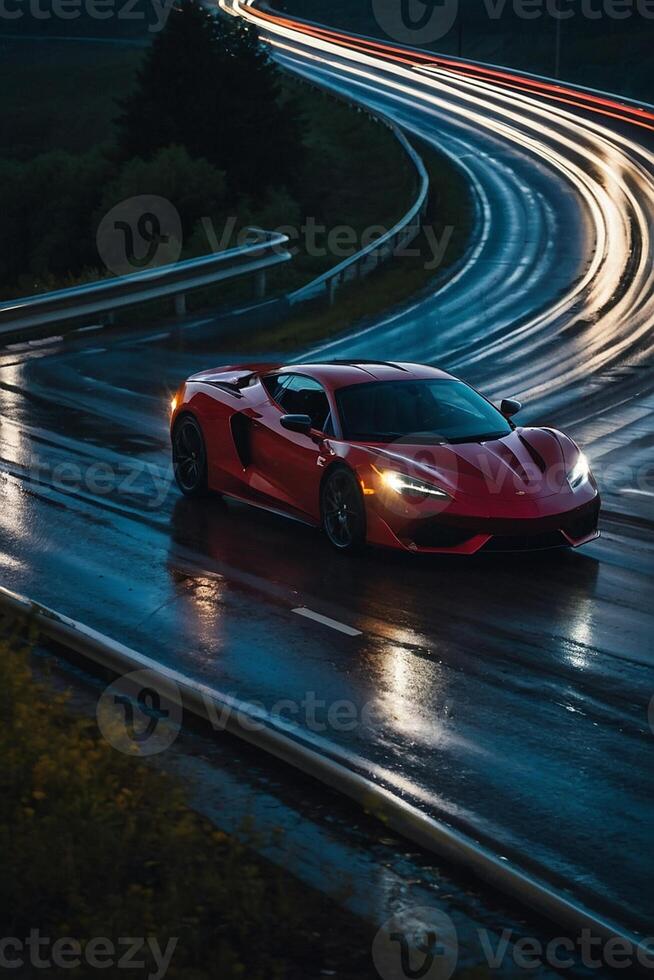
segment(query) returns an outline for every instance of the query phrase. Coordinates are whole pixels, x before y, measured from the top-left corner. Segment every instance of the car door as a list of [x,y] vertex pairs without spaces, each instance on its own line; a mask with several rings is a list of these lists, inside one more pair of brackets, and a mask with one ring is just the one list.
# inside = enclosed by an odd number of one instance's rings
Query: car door
[[[272,377],[266,385],[270,394],[270,404],[260,407],[251,435],[252,471],[250,485],[253,489],[266,494],[314,519],[319,519],[319,489],[324,459],[321,436],[328,428],[331,411],[327,393],[320,383],[306,375],[288,373]],[[310,415],[313,426],[311,434],[290,431],[281,426],[281,417],[286,414]]]

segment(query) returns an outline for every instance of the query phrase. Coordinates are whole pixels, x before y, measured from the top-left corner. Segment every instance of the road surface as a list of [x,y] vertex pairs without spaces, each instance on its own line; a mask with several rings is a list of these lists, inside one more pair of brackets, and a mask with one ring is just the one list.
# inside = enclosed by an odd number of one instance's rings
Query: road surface
[[[651,370],[653,180],[647,138],[630,124],[544,102],[536,112],[529,97],[468,79],[443,79],[422,66],[398,91],[396,69],[366,64],[363,79],[340,50],[317,63],[305,42],[277,52],[290,66],[394,116],[411,131],[448,148],[468,169],[480,203],[478,235],[457,281],[315,354],[321,356],[399,356],[437,362],[493,394],[519,395],[529,404],[525,416],[569,425],[598,466],[609,511],[600,541],[580,552],[431,561],[372,552],[350,560],[333,553],[317,532],[237,505],[181,499],[171,485],[167,435],[167,404],[180,379],[199,368],[240,359],[237,353],[212,354],[207,322],[179,330],[82,332],[38,345],[18,345],[0,352],[0,555],[3,583],[214,686],[292,718],[301,737],[329,752],[630,932],[647,934],[653,917],[651,824],[654,783],[648,704],[653,691],[650,599],[653,535],[647,469],[654,405]],[[296,613],[299,608],[330,618],[334,627]]]

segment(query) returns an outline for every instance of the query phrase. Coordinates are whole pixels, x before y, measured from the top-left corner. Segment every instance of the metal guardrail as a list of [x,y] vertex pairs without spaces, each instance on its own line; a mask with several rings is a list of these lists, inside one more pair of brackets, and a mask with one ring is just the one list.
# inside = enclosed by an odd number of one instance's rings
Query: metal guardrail
[[[258,273],[257,299],[265,296],[265,270],[290,260],[293,256],[284,246],[290,241],[285,234],[252,229],[260,235],[260,240],[252,244],[155,268],[38,295],[0,303],[0,338],[29,333],[45,327],[96,315],[113,315],[117,310],[172,296],[175,302],[175,313],[180,316],[186,314],[186,293],[228,279],[250,273]],[[368,275],[381,263],[409,245],[420,233],[427,206],[430,182],[422,159],[396,124],[381,113],[358,106],[359,111],[364,112],[375,121],[389,128],[402,147],[415,170],[418,188],[414,203],[392,228],[365,247],[285,297],[290,306],[324,296],[332,305],[339,287]],[[350,101],[338,93],[327,90],[330,96],[351,106]],[[306,83],[322,92],[327,91],[309,78],[302,78]]]
[[577,903],[572,897],[556,891],[549,885],[494,854],[488,848],[408,802],[356,769],[338,747],[266,711],[263,707],[240,700],[192,679],[60,613],[0,586],[0,608],[9,615],[36,625],[41,634],[106,670],[120,676],[136,671],[148,671],[148,686],[155,687],[165,699],[173,693],[185,710],[216,728],[226,731],[269,753],[348,797],[396,832],[422,847],[464,866],[486,882],[561,926],[578,934],[586,928],[604,941],[620,939],[648,956],[647,941]]
[[[392,228],[369,245],[330,269],[304,286],[287,295],[287,299],[291,305],[318,297],[325,293],[331,305],[340,286],[369,274],[381,263],[412,242],[420,232],[427,207],[430,184],[429,177],[422,159],[393,120],[378,111],[372,111],[366,106],[344,96],[327,86],[320,85],[311,76],[304,74],[299,68],[293,67],[292,74],[320,92],[356,108],[375,121],[388,127],[403,148],[417,172],[418,190],[414,203]],[[266,2],[258,5],[265,9],[272,9]],[[265,23],[260,28],[260,33],[265,35]]]
[[44,294],[0,303],[0,336],[20,332],[93,315],[112,313],[119,309],[166,297],[175,297],[175,311],[181,316],[185,311],[185,295],[189,291],[210,286],[220,281],[251,273],[258,273],[260,278],[256,289],[260,298],[265,292],[265,272],[268,268],[290,260],[292,255],[285,247],[289,236],[275,232],[270,233],[252,229],[260,234],[260,240],[254,243],[215,253],[114,278],[110,278]]
[[[416,171],[418,182],[417,195],[412,205],[393,227],[370,244],[305,285],[289,294],[288,299],[291,305],[325,295],[332,305],[338,289],[343,285],[364,277],[376,269],[378,265],[409,245],[420,233],[427,208],[430,185],[429,177],[422,159],[396,124],[389,118],[378,112],[372,112],[361,106],[359,110],[390,129],[404,150]],[[334,98],[342,98],[335,93],[329,92]]]
[[[0,303],[0,338],[28,334],[41,328],[96,315],[113,315],[117,310],[172,296],[175,302],[175,313],[180,316],[186,314],[186,293],[228,279],[250,273],[258,273],[257,298],[263,299],[265,292],[265,272],[268,268],[291,260],[292,254],[284,247],[290,239],[282,233],[251,229],[260,235],[260,240],[252,244],[126,275],[88,283],[65,289]],[[429,178],[422,159],[396,124],[381,113],[358,106],[359,111],[364,112],[375,121],[389,128],[402,147],[416,172],[418,188],[414,203],[392,228],[365,247],[286,296],[286,303],[292,305],[325,296],[332,305],[339,287],[368,275],[382,262],[410,244],[420,232],[428,202]],[[309,78],[302,78],[306,83],[322,92],[327,91]],[[349,100],[335,92],[327,90],[330,96],[351,105]]]

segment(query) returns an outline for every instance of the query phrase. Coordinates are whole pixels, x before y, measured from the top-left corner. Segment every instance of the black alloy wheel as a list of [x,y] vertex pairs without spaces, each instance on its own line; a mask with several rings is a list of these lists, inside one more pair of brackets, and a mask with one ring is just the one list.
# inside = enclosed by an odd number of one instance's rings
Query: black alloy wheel
[[332,545],[342,551],[355,551],[365,543],[366,533],[366,525],[365,510],[361,491],[355,476],[350,470],[343,466],[339,466],[331,471],[324,481],[321,492],[321,511],[323,527],[328,538]]
[[186,415],[179,419],[174,429],[173,436],[173,465],[176,480],[182,492],[188,496],[200,496],[207,493],[207,462],[206,449],[202,432],[198,423],[192,416]]

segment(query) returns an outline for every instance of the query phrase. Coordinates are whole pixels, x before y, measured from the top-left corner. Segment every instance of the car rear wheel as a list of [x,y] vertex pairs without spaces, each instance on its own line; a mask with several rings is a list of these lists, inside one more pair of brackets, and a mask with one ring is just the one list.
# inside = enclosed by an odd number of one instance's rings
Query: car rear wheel
[[173,464],[176,481],[182,492],[188,496],[201,496],[207,493],[207,460],[205,444],[201,429],[197,421],[189,414],[179,419],[173,431]]
[[355,551],[365,543],[366,535],[366,525],[365,510],[361,490],[353,473],[345,467],[339,466],[328,473],[321,490],[321,511],[323,528],[332,545],[342,551]]

